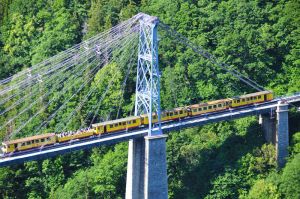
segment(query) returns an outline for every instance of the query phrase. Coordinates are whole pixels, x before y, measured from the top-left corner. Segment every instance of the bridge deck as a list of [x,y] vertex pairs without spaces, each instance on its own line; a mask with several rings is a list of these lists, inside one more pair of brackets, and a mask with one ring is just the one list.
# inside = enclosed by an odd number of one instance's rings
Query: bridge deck
[[[131,139],[145,136],[148,132],[148,128],[142,128],[129,131],[121,131],[116,133],[82,139],[82,140],[64,143],[60,143],[42,148],[36,148],[31,150],[19,152],[15,153],[12,157],[7,156],[0,159],[0,167],[20,163],[27,161],[43,159],[66,153],[71,152],[77,150],[88,149],[97,146],[113,144]],[[216,122],[230,120],[244,117],[252,115],[257,115],[269,112],[276,109],[278,101],[284,100],[290,103],[296,102],[300,102],[300,93],[293,96],[275,99],[269,102],[266,102],[261,104],[242,107],[227,110],[198,116],[199,117],[193,117],[187,118],[177,121],[162,123],[162,129],[164,133],[172,131],[206,124]]]

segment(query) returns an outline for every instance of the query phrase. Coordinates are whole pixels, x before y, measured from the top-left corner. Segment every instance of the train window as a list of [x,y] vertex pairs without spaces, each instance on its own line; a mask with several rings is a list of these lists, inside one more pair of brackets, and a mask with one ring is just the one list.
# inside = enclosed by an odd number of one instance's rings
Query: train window
[[237,103],[240,103],[240,100],[237,100]]
[[218,107],[222,107],[222,104],[218,104]]
[[50,141],[52,139],[49,137],[45,140]]
[[261,99],[261,96],[258,96],[258,99]]
[[180,114],[183,114],[183,111],[181,109]]
[[242,99],[242,102],[245,102],[245,99]]
[[131,121],[128,121],[128,124],[131,124]]
[[26,144],[29,145],[32,143],[29,141],[27,141]]
[[249,101],[249,98],[246,98],[246,101]]
[[217,105],[213,105],[213,108],[217,108]]
[[14,144],[15,148],[17,148],[19,146],[16,144]]
[[250,100],[253,100],[253,97],[250,97]]
[[25,146],[25,142],[21,144],[21,146]]
[[208,106],[208,109],[212,109],[212,106]]
[[168,116],[169,116],[169,113],[165,114]]
[[174,115],[178,115],[178,112],[174,112]]
[[39,143],[39,140],[35,140],[35,143]]
[[192,112],[197,112],[197,109],[192,109]]
[[41,139],[41,142],[44,142],[45,140],[46,139]]
[[207,107],[203,107],[203,110],[207,110]]
[[153,116],[153,119],[157,119],[157,116]]
[[255,100],[258,98],[256,96],[252,98]]
[[123,125],[121,124],[123,123],[119,122],[119,126]]
[[133,123],[136,123],[136,120],[133,120]]
[[116,127],[118,127],[118,124],[113,125]]
[[113,128],[113,126],[114,125],[110,124],[110,128]]
[[126,125],[126,122],[123,122],[123,125]]
[[198,111],[202,111],[202,108],[198,108]]

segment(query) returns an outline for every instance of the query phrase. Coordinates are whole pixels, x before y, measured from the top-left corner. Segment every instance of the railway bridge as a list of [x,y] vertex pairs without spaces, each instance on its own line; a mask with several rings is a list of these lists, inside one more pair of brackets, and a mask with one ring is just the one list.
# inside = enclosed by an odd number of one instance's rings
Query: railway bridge
[[[43,159],[78,150],[86,149],[97,146],[113,144],[120,142],[129,141],[126,193],[126,199],[133,199],[149,198],[164,199],[168,197],[168,189],[166,155],[166,141],[168,133],[180,129],[203,125],[210,123],[235,119],[255,115],[259,116],[259,121],[264,131],[266,140],[275,144],[277,153],[278,166],[283,166],[288,153],[289,134],[288,119],[289,108],[300,102],[300,93],[288,96],[278,97],[270,101],[208,113],[173,121],[161,122],[160,91],[160,77],[158,53],[158,38],[157,29],[159,25],[180,42],[190,48],[196,53],[204,57],[247,85],[259,91],[265,90],[260,85],[225,64],[218,61],[215,57],[163,23],[160,23],[158,18],[141,13],[109,30],[55,56],[13,77],[5,79],[0,82],[4,87],[0,92],[5,97],[0,101],[0,105],[7,102],[16,95],[16,88],[32,87],[31,97],[35,91],[34,86],[42,83],[56,87],[68,79],[81,77],[85,70],[86,65],[90,66],[89,70],[93,75],[105,65],[116,62],[114,55],[122,51],[126,51],[126,47],[131,47],[133,41],[138,38],[137,69],[135,99],[135,116],[148,113],[149,125],[131,130],[122,130],[109,134],[89,137],[77,140],[32,149],[2,156],[0,160],[0,166],[6,166],[34,160]],[[51,104],[52,99],[46,105],[12,133],[17,134],[30,122],[47,108]],[[67,103],[63,103],[36,129],[40,130],[45,127]],[[1,128],[6,127],[20,115],[34,107],[36,102],[32,102],[29,106],[24,109],[15,117],[9,119]],[[58,80],[58,76],[71,70],[69,76]],[[86,96],[79,105],[79,111],[90,96]],[[159,123],[153,123],[153,113],[157,113]],[[3,114],[13,109],[12,105],[0,113]],[[100,107],[96,106],[93,122]],[[15,106],[23,102],[20,100],[27,97],[22,96]],[[84,87],[85,83],[79,86],[78,92]],[[110,85],[102,92],[106,94]],[[77,110],[69,116],[72,118]],[[86,78],[88,82],[93,78]],[[47,92],[44,97],[49,97]],[[131,57],[127,53],[125,57]],[[51,86],[48,92],[52,92]],[[61,93],[66,92],[62,88]],[[76,92],[71,97],[75,96]]]

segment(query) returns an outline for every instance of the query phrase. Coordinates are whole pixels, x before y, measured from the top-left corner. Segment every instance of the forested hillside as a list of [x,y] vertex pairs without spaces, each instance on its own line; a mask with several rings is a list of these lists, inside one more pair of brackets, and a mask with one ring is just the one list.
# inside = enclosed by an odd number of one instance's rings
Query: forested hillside
[[[0,0],[0,80],[9,77],[113,26],[139,12],[144,12],[150,15],[158,16],[163,23],[167,24],[232,67],[272,91],[278,96],[300,91],[300,0],[255,0],[251,1],[239,0],[216,1],[204,0],[41,0]],[[169,199],[221,198],[300,198],[300,114],[293,109],[290,113],[290,153],[286,167],[277,170],[274,145],[266,144],[256,116],[228,122],[223,122],[169,133],[167,144]],[[127,142],[113,146],[99,147],[89,151],[81,151],[41,161],[30,162],[0,169],[0,198],[124,198],[125,192],[127,153]],[[159,28],[159,58],[162,74],[161,87],[162,109],[168,109],[214,99],[218,99],[255,91],[180,43]],[[111,64],[100,70],[90,85],[100,93],[107,87],[108,80],[112,79],[114,87],[110,88],[98,114],[99,118],[113,119],[131,114],[134,102],[135,76],[135,68],[129,75],[125,93],[119,92],[126,73],[118,64]],[[68,122],[67,117],[89,90],[83,90],[80,95],[69,102],[65,110],[57,115],[41,133],[53,131],[62,125],[74,130],[84,124],[84,119],[98,101],[100,94],[95,94],[85,106]],[[24,114],[13,122],[6,122],[31,102],[26,101],[8,113],[0,115],[0,141],[31,116],[48,99],[44,99],[29,113]],[[32,135],[41,122],[50,115],[60,103],[72,95],[71,89],[24,129],[21,136]],[[0,112],[18,100],[14,99],[8,102],[0,105]],[[77,79],[74,84],[81,85],[81,80]],[[123,108],[118,109],[120,102]],[[101,79],[105,73],[105,79]]]

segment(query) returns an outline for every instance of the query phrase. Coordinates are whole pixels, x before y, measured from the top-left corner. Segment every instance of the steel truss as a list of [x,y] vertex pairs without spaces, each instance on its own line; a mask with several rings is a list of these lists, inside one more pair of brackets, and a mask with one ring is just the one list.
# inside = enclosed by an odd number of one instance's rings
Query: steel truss
[[[158,61],[158,48],[157,31],[157,27],[159,22],[158,18],[143,14],[140,20],[139,52],[138,53],[137,76],[136,89],[135,116],[143,114],[148,114],[149,122],[149,136],[162,134],[160,121],[161,121],[160,94],[160,75]],[[158,117],[158,122],[154,125],[152,124],[153,116]]]

